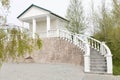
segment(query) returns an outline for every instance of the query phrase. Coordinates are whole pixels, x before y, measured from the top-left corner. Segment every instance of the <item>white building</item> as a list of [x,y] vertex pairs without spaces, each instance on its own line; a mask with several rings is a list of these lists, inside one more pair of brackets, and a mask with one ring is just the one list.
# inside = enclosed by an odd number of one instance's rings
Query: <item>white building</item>
[[32,36],[35,37],[35,33],[39,34],[41,38],[42,37],[47,37],[50,30],[51,31],[58,29],[65,29],[65,23],[69,21],[64,18],[48,10],[41,7],[37,6],[33,4],[31,6],[27,8],[24,12],[20,14],[17,18],[21,21],[23,25],[21,26],[24,26],[24,23],[28,23],[29,25],[29,31],[32,32]]

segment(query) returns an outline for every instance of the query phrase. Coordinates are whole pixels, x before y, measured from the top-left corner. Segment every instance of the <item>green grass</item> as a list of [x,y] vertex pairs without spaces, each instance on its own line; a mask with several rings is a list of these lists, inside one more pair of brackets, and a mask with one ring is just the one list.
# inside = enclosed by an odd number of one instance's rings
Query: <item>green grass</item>
[[113,65],[113,75],[120,75],[120,66],[117,66]]
[[120,60],[116,58],[113,58],[113,75],[120,75]]

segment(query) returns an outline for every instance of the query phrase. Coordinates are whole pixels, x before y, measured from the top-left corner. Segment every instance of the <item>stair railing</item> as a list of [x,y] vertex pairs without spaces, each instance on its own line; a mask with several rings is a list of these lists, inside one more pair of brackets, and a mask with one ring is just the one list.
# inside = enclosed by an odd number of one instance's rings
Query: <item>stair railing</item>
[[79,34],[77,35],[85,40],[83,41],[86,41],[90,46],[90,47],[95,49],[96,50],[102,55],[106,58],[107,66],[107,73],[112,74],[113,73],[112,70],[113,66],[112,65],[112,56],[111,52],[109,48],[105,43],[106,42],[101,42],[91,37],[84,35]]
[[81,38],[75,34],[64,30],[57,30],[58,33],[57,33],[59,37],[64,39],[67,40],[75,45],[79,48],[84,52],[84,71],[86,72],[90,72],[90,48],[88,44],[86,43],[88,42],[86,42]]
[[84,71],[86,72],[90,72],[90,47],[95,49],[96,50],[102,55],[104,55],[105,59],[106,57],[107,65],[107,73],[113,74],[112,73],[112,55],[110,50],[107,45],[103,42],[101,42],[91,37],[85,35],[79,34],[75,34],[70,32],[66,30],[62,30],[56,29],[58,30],[51,30],[50,29],[49,34],[54,37],[59,37],[64,39],[72,43],[78,47],[85,53],[84,56]]

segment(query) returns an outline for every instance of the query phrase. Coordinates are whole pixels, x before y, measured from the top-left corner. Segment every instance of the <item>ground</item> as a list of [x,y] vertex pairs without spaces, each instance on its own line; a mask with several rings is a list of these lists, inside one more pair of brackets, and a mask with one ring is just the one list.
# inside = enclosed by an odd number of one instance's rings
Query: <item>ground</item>
[[69,64],[51,64],[53,63],[49,64],[45,64],[29,63],[19,63],[21,64],[13,63],[6,63],[1,67],[0,74],[0,80],[120,80],[120,76],[107,75],[101,74],[92,74],[84,73],[83,71],[83,67],[81,66]]

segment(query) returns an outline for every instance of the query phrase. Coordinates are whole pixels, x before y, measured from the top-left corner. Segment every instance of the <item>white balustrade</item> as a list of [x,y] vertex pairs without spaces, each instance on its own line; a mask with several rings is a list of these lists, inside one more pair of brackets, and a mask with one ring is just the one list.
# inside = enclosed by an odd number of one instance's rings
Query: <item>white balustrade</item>
[[87,39],[83,36],[82,38],[78,36],[75,34],[71,33],[67,31],[61,30],[57,30],[58,34],[59,32],[59,37],[69,41],[71,42],[78,47],[83,51],[85,52],[84,57],[84,71],[86,72],[90,72],[90,48],[88,44],[87,43]]
[[43,31],[45,32],[41,32],[38,34],[40,37],[41,38],[46,38],[47,36],[47,32]]
[[[113,74],[112,73],[112,67],[113,69],[112,62],[112,55],[110,50],[107,45],[103,42],[101,42],[95,39],[88,36],[83,35],[79,34],[77,35],[82,38],[87,39],[88,43],[90,46],[90,47],[95,49],[96,50],[102,55],[106,58],[107,64],[107,73]],[[87,62],[86,64],[88,64]]]

